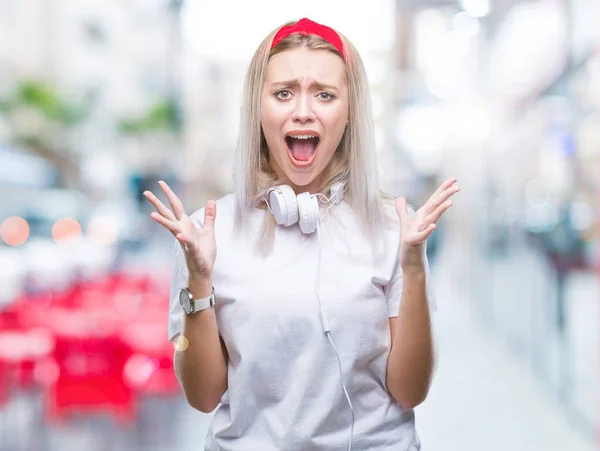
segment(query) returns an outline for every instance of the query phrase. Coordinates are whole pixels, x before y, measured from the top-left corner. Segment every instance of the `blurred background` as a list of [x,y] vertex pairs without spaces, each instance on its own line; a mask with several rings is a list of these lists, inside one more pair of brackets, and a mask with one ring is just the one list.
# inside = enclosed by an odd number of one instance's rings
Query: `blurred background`
[[352,40],[364,59],[371,84],[381,176],[386,191],[420,206],[446,177],[457,176],[462,192],[429,241],[428,251],[439,309],[435,316],[439,363],[431,395],[417,410],[417,428],[425,450],[592,450],[598,445],[599,269],[600,91],[600,3],[596,0],[371,0],[367,2],[242,0],[0,0],[0,451],[67,450],[201,450],[211,416],[188,408],[172,372],[173,347],[167,340],[167,314],[173,239],[148,217],[152,209],[141,193],[148,188],[158,194],[157,180],[170,182],[190,213],[232,190],[232,171],[243,77],[253,52],[265,35],[283,22],[306,17],[336,28]]

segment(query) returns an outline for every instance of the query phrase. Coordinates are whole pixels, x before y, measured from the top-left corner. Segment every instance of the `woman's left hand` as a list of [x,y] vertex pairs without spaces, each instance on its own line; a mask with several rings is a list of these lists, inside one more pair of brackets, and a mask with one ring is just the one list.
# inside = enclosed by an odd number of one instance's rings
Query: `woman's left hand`
[[456,178],[451,178],[442,183],[438,189],[419,210],[416,211],[414,217],[410,217],[405,198],[401,197],[396,199],[395,208],[400,220],[400,244],[399,257],[401,266],[404,271],[411,270],[424,271],[424,244],[426,240],[436,227],[436,223],[443,213],[454,204],[449,198],[461,189],[456,184]]

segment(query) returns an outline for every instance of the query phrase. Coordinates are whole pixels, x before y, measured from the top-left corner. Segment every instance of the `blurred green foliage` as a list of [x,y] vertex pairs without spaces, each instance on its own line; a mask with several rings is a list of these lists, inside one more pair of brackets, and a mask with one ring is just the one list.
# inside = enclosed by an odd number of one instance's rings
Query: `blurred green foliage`
[[155,131],[178,132],[181,128],[181,124],[176,103],[173,98],[169,97],[154,104],[146,114],[138,118],[126,119],[121,120],[119,124],[119,128],[122,133],[131,135],[151,132]]
[[83,102],[79,104],[67,101],[61,96],[56,88],[47,82],[31,80],[26,80],[19,83],[14,91],[6,98],[0,100],[0,112],[7,114],[14,110],[24,107],[33,107],[49,120],[55,121],[65,126],[72,126],[78,123],[85,117],[87,110],[87,102]]

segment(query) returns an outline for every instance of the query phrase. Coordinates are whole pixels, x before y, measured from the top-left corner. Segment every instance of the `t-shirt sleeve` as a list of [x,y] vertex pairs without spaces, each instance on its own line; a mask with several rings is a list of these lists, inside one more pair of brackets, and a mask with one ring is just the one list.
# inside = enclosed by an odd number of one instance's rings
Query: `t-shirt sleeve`
[[[384,291],[386,298],[388,309],[388,317],[394,317],[398,316],[403,287],[403,274],[401,266],[397,259],[396,262],[391,279],[384,287]],[[425,256],[424,256],[426,276],[426,294],[429,307],[432,312],[437,310],[437,305],[435,297],[433,293],[431,281],[430,270],[426,253],[426,245],[424,248]]]
[[183,327],[183,323],[184,313],[179,301],[179,291],[187,286],[188,276],[188,272],[183,251],[179,242],[175,239],[173,250],[173,265],[171,281],[169,310],[168,327],[168,338],[172,341],[181,334]]
[[[189,273],[187,267],[183,250],[179,241],[175,239],[173,249],[173,261],[171,282],[170,291],[169,314],[168,323],[168,337],[171,342],[182,333],[183,326],[184,312],[179,301],[179,293],[181,289],[187,287],[188,283],[188,277]],[[198,218],[205,216],[202,208],[198,213],[191,216],[192,221],[197,228],[202,228],[202,221]]]

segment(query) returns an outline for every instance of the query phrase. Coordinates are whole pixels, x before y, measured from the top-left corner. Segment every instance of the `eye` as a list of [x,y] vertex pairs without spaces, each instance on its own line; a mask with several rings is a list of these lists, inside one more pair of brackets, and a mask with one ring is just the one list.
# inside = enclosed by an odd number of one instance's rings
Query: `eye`
[[278,91],[275,94],[276,97],[283,100],[288,99],[291,97],[291,92],[287,89],[282,89]]
[[319,98],[326,101],[331,100],[336,97],[334,95],[328,92],[324,91],[324,92],[319,93]]

